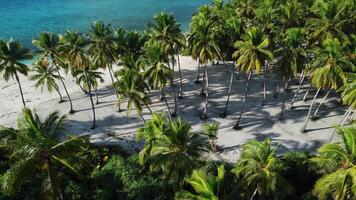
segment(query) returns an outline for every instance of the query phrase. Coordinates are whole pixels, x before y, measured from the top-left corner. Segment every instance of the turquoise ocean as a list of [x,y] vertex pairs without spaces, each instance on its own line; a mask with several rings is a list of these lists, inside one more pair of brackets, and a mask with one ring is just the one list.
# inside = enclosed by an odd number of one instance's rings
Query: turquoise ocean
[[155,14],[161,11],[165,11],[174,14],[177,19],[181,24],[184,31],[189,30],[189,22],[192,15],[199,6],[211,2],[211,0],[0,0],[0,39],[8,39],[12,38],[23,43],[25,47],[33,49],[31,42],[32,38],[36,37],[41,31],[48,31],[57,33],[61,33],[68,29],[86,33],[90,27],[91,23],[95,20],[101,20],[106,23],[110,23],[113,27],[123,27],[127,29],[141,31],[145,29],[147,23],[150,22]]

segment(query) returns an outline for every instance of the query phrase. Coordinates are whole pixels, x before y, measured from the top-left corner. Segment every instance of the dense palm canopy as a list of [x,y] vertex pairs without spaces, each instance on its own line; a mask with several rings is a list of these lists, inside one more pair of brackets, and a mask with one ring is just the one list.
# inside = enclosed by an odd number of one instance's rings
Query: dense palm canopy
[[340,130],[343,142],[342,143],[326,144],[318,149],[319,156],[310,160],[316,165],[320,173],[324,175],[316,182],[314,191],[318,197],[318,199],[354,199],[356,196],[356,150],[356,129],[354,125],[353,127],[347,128]]
[[187,181],[194,189],[195,193],[192,193],[188,191],[184,191],[184,190],[176,193],[175,199],[180,200],[198,200],[202,199],[207,200],[214,200],[223,199],[218,197],[222,196],[219,191],[222,189],[223,185],[222,185],[225,173],[224,165],[220,165],[217,169],[217,176],[212,175],[208,173],[206,168],[197,169],[193,171],[191,176]]
[[127,99],[127,113],[129,113],[133,106],[136,110],[137,114],[141,116],[143,120],[142,113],[142,105],[146,106],[149,110],[151,113],[151,111],[148,105],[149,103],[149,99],[145,91],[146,88],[148,88],[147,84],[144,81],[142,73],[140,73],[140,61],[135,62],[133,56],[128,56],[123,60],[124,68],[117,72],[116,75],[118,77],[118,81],[114,83],[114,88],[115,88],[119,96],[118,100],[120,104]]
[[257,195],[259,198],[278,197],[278,193],[276,191],[280,188],[284,188],[284,192],[288,191],[288,184],[285,180],[279,173],[281,169],[281,165],[280,161],[276,155],[276,151],[278,147],[278,145],[275,147],[271,147],[270,141],[268,139],[262,142],[254,141],[250,141],[243,146],[243,150],[240,159],[235,166],[233,171],[240,180],[244,182],[249,190],[250,191],[246,193],[253,196]]
[[43,191],[46,197],[56,199],[63,198],[60,186],[60,180],[62,171],[66,171],[70,173],[79,175],[79,172],[69,160],[74,158],[75,153],[79,151],[84,142],[81,138],[72,136],[62,142],[60,138],[64,136],[64,128],[63,123],[65,120],[65,116],[61,116],[56,112],[49,114],[47,118],[43,120],[35,113],[29,109],[25,108],[21,116],[18,121],[18,125],[17,129],[11,128],[1,127],[0,131],[1,145],[10,147],[12,153],[11,157],[15,160],[11,168],[9,168],[2,178],[1,185],[4,192],[11,193],[16,192],[22,185],[26,181],[38,175],[43,175]]
[[182,185],[185,176],[191,172],[195,167],[197,163],[197,160],[202,154],[210,149],[210,142],[208,141],[208,137],[196,132],[192,132],[190,124],[183,122],[180,118],[175,121],[168,121],[163,117],[155,116],[154,114],[153,120],[147,123],[145,127],[140,129],[138,133],[138,138],[146,140],[146,143],[143,149],[140,153],[140,162],[143,164],[147,163],[152,171],[162,171],[165,180],[169,183],[173,184],[175,189],[179,189]]

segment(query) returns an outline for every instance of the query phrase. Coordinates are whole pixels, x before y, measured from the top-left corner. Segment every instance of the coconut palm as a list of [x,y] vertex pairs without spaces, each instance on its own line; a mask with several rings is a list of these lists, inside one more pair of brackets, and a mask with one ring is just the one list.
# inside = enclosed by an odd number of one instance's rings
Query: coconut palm
[[[146,139],[146,143],[143,149],[140,153],[142,155],[140,162],[143,164],[147,164],[150,166],[150,170],[155,171],[161,171],[163,175],[163,179],[167,182],[173,185],[174,190],[181,189],[185,176],[191,173],[197,165],[197,160],[203,152],[208,152],[210,148],[210,143],[209,138],[199,133],[191,131],[191,124],[183,122],[180,118],[175,121],[166,121],[158,123],[154,126],[150,123],[145,126],[146,131],[140,130],[144,133],[148,133],[148,136],[140,136]],[[156,131],[158,132],[149,133],[149,131]],[[152,128],[157,126],[161,128]]]
[[310,36],[311,42],[318,42],[320,43],[328,38],[337,38],[343,42],[348,42],[347,36],[344,32],[347,26],[353,20],[344,14],[346,13],[347,5],[337,0],[332,0],[330,1],[315,1],[312,9],[313,15],[307,22],[307,27],[311,30]]
[[159,88],[161,92],[162,97],[165,101],[169,115],[169,118],[176,116],[176,112],[171,113],[169,105],[166,96],[165,91],[166,85],[170,79],[171,75],[174,72],[169,67],[164,64],[165,58],[165,56],[162,48],[160,44],[153,42],[148,44],[145,50],[145,54],[144,56],[145,60],[145,64],[146,64],[148,68],[146,70],[144,74],[145,79],[149,79],[149,80],[152,84],[153,88],[157,89]]
[[343,142],[341,143],[332,143],[324,145],[318,149],[319,156],[311,159],[311,160],[317,167],[319,171],[323,176],[317,181],[315,185],[314,192],[319,200],[334,199],[354,199],[356,196],[356,192],[355,188],[356,182],[356,162],[355,158],[356,154],[356,128],[354,125],[353,127],[341,129],[340,132]]
[[[248,190],[245,194],[250,195],[249,199],[254,199],[255,196],[257,196],[261,199],[274,199],[267,197],[272,197],[277,198],[279,193],[286,193],[290,191],[289,185],[283,177],[278,173],[281,169],[281,164],[279,159],[276,155],[276,151],[279,145],[272,148],[269,139],[264,140],[266,141],[260,142],[254,140],[250,141],[243,145],[243,150],[240,158],[233,170],[237,177],[246,184]],[[277,194],[277,187],[279,191]]]
[[[164,12],[161,12],[154,17],[154,23],[149,23],[147,32],[150,38],[148,42],[149,43],[153,42],[161,45],[165,59],[168,65],[172,69],[171,80],[171,84],[173,91],[174,105],[174,109],[173,116],[176,116],[177,110],[177,106],[176,92],[174,83],[175,65],[175,60],[174,56],[179,48],[183,47],[185,42],[185,38],[180,28],[180,24],[176,20],[172,14],[168,14]],[[170,60],[173,62],[171,67]],[[181,75],[181,71],[179,74]]]
[[82,149],[85,141],[83,138],[72,136],[65,140],[59,139],[63,136],[64,130],[63,123],[65,120],[65,116],[61,116],[56,112],[49,114],[47,118],[43,120],[35,113],[28,108],[24,108],[21,116],[18,121],[17,129],[2,127],[0,129],[0,138],[7,138],[6,140],[2,139],[1,144],[11,149],[12,154],[11,156],[13,163],[2,178],[1,185],[3,191],[10,194],[17,192],[26,181],[34,177],[39,177],[43,180],[42,187],[48,199],[64,199],[63,191],[60,187],[62,172],[79,175],[78,169],[74,166],[73,162],[77,152]]
[[217,169],[217,176],[208,173],[207,169],[203,168],[197,169],[193,171],[191,177],[186,180],[187,184],[188,182],[194,190],[194,193],[193,193],[189,191],[183,190],[176,193],[175,198],[177,200],[198,200],[202,199],[207,200],[215,200],[222,199],[222,196],[221,191],[223,187],[222,186],[225,174],[225,170],[223,165],[220,165]]
[[40,51],[41,55],[41,57],[46,58],[50,63],[52,65],[56,68],[56,72],[59,77],[67,96],[70,105],[70,109],[69,113],[71,114],[75,112],[74,111],[72,101],[67,89],[64,79],[60,72],[60,67],[66,67],[63,65],[65,65],[59,51],[59,40],[58,36],[52,33],[46,32],[41,32],[38,38],[34,38],[32,42]]
[[212,149],[214,152],[218,151],[218,148],[216,143],[217,135],[219,128],[219,123],[215,122],[213,123],[207,123],[203,124],[204,133],[203,131],[204,135],[205,134],[211,139],[212,143]]
[[119,58],[124,58],[127,56],[133,56],[134,60],[138,60],[138,58],[144,54],[144,47],[147,40],[148,39],[147,34],[134,31],[129,31],[129,32],[122,28],[119,28],[114,31],[115,45],[116,51],[118,55]]
[[284,91],[284,96],[281,110],[279,120],[283,120],[283,112],[284,110],[287,92],[291,79],[298,73],[300,73],[303,69],[303,65],[306,55],[306,53],[302,46],[303,39],[302,30],[298,28],[290,28],[285,32],[283,41],[282,42],[282,47],[275,51],[275,54],[277,58],[278,71],[283,79],[286,81]]
[[260,28],[256,27],[252,27],[244,34],[243,39],[236,42],[234,46],[238,49],[234,54],[235,59],[237,57],[236,66],[239,70],[248,74],[246,82],[244,95],[240,112],[239,117],[233,129],[240,129],[239,124],[242,116],[248,89],[249,82],[252,76],[253,72],[256,72],[258,75],[261,71],[265,60],[272,59],[273,57],[272,53],[267,49],[270,43],[269,38],[264,35]]
[[203,82],[205,78],[205,93],[204,90],[204,82],[202,86],[201,94],[206,96],[205,101],[205,107],[203,112],[200,118],[203,120],[207,119],[207,115],[209,92],[209,82],[208,71],[207,66],[208,62],[211,62],[220,55],[220,50],[216,40],[216,32],[214,26],[214,21],[210,17],[208,12],[201,12],[195,18],[191,25],[192,26],[191,31],[189,38],[188,46],[190,46],[192,52],[197,55],[198,62],[204,65],[204,71]]
[[32,71],[33,74],[30,79],[33,81],[36,81],[35,86],[36,88],[41,87],[41,92],[45,86],[50,93],[54,90],[57,92],[60,98],[59,103],[63,102],[63,99],[58,86],[56,82],[56,80],[61,79],[61,77],[57,75],[57,70],[53,65],[52,67],[50,63],[46,58],[42,58],[35,63],[33,68]]
[[104,82],[104,80],[102,77],[103,73],[96,71],[96,70],[93,65],[90,67],[78,68],[74,69],[73,76],[77,78],[77,83],[83,85],[84,89],[88,91],[89,96],[92,108],[93,116],[93,123],[91,129],[95,129],[96,127],[96,118],[95,107],[92,95],[93,90],[95,90],[98,86],[98,79],[100,82]]
[[20,43],[11,39],[12,40],[6,41],[0,40],[0,73],[4,72],[3,77],[5,81],[7,81],[11,78],[15,78],[18,84],[22,100],[23,106],[25,107],[26,105],[23,94],[22,88],[19,77],[19,73],[24,75],[26,76],[29,70],[28,66],[20,62],[23,60],[32,58],[32,55],[30,51],[22,46]]
[[[321,89],[332,89],[336,90],[344,84],[346,80],[346,76],[344,71],[346,71],[350,68],[353,68],[353,65],[343,53],[342,48],[340,42],[336,39],[326,39],[322,44],[322,48],[315,48],[313,51],[316,57],[311,64],[311,78],[312,84],[316,86],[318,89],[314,97],[309,109],[308,114],[303,127],[302,128],[302,132],[305,132],[311,113],[315,100]],[[315,116],[319,109],[317,108],[314,114]],[[324,97],[322,102],[318,105],[322,104],[326,97]],[[330,93],[328,92],[326,96]]]
[[139,61],[134,62],[133,56],[129,56],[124,59],[124,68],[115,74],[118,78],[118,82],[115,82],[114,86],[119,96],[118,101],[123,102],[126,98],[128,99],[127,106],[127,113],[131,112],[132,107],[134,106],[138,115],[142,118],[142,120],[146,123],[142,115],[142,104],[145,105],[152,115],[152,112],[149,106],[149,98],[144,90],[149,87],[146,84],[143,80],[143,75],[139,73]]
[[94,64],[108,70],[111,78],[112,84],[114,84],[113,71],[112,66],[115,62],[115,39],[112,32],[111,26],[110,24],[106,25],[101,21],[96,21],[91,25],[90,36],[90,40],[89,51],[92,57],[92,60]]

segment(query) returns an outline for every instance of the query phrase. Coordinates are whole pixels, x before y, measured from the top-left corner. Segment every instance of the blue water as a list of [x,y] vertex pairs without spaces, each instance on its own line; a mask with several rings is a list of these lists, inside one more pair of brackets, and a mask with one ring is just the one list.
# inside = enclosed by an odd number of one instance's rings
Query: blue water
[[107,23],[111,23],[114,27],[121,26],[128,29],[141,31],[145,28],[146,24],[152,20],[154,14],[161,11],[166,11],[174,14],[178,20],[182,25],[182,30],[187,30],[191,16],[195,11],[198,6],[211,2],[211,0],[0,0],[0,39],[7,39],[13,38],[22,42],[27,48],[32,48],[31,42],[33,37],[37,36],[41,31],[49,31],[57,33],[61,33],[68,29],[75,30],[82,32],[88,32],[91,23],[95,20],[101,20]]

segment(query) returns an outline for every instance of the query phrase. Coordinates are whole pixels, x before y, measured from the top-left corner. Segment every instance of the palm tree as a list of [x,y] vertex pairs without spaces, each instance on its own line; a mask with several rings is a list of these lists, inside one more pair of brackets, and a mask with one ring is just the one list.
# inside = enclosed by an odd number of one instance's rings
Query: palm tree
[[11,78],[15,78],[18,84],[22,100],[23,106],[26,107],[26,104],[24,98],[21,84],[19,78],[18,74],[20,73],[24,75],[27,75],[29,69],[27,65],[21,63],[21,60],[27,59],[31,59],[32,55],[30,51],[22,46],[20,43],[11,39],[12,40],[5,42],[7,41],[0,40],[0,73],[3,72],[3,77],[5,81],[7,81]]
[[238,129],[242,128],[239,125],[243,112],[243,110],[248,90],[249,82],[254,71],[259,74],[262,69],[263,64],[265,60],[274,58],[273,57],[272,53],[267,49],[270,43],[269,38],[264,35],[260,28],[252,27],[244,34],[242,41],[238,41],[234,44],[237,50],[234,54],[234,58],[238,58],[236,62],[236,66],[239,70],[243,72],[248,73],[248,76],[246,82],[244,95],[240,112],[239,117],[233,129]]
[[41,32],[38,38],[33,39],[32,43],[40,50],[41,56],[51,62],[51,66],[52,64],[56,69],[57,74],[60,78],[59,79],[61,82],[65,90],[68,99],[70,104],[70,109],[69,113],[71,114],[75,112],[73,108],[73,106],[71,98],[69,94],[66,86],[64,82],[64,79],[60,72],[60,66],[64,67],[64,63],[63,59],[60,54],[59,49],[59,40],[58,36],[52,33],[46,32]]
[[311,159],[312,162],[315,163],[320,172],[323,176],[317,181],[315,185],[314,192],[318,198],[322,200],[331,199],[354,199],[356,196],[356,192],[354,188],[356,184],[356,163],[355,159],[356,151],[356,127],[355,126],[339,130],[343,140],[343,143],[326,144],[318,149],[319,156]]
[[303,64],[306,54],[306,53],[302,47],[303,38],[302,34],[302,30],[298,28],[290,28],[285,32],[283,41],[282,42],[282,47],[275,51],[277,58],[278,71],[283,79],[286,81],[284,91],[284,96],[281,110],[279,120],[283,120],[283,114],[285,102],[289,85],[292,78],[298,73],[302,71]]
[[[166,121],[165,118],[160,118],[163,122],[155,120],[155,124],[153,126],[150,122],[140,131],[142,135],[139,137],[146,140],[145,146],[140,153],[140,162],[143,164],[147,164],[150,166],[150,170],[158,172],[162,172],[164,180],[173,185],[174,191],[181,189],[185,176],[191,173],[196,166],[197,160],[201,155],[203,153],[209,151],[211,146],[210,143],[209,138],[197,132],[191,132],[191,125],[183,122],[180,118],[176,121]],[[154,114],[154,119],[157,119]]]
[[90,36],[90,40],[89,51],[92,57],[92,60],[94,64],[108,70],[111,78],[112,84],[114,84],[113,71],[112,66],[115,62],[116,55],[115,52],[115,38],[113,35],[110,24],[106,25],[101,21],[96,21],[91,25]]
[[[179,51],[185,44],[185,37],[182,32],[180,25],[172,14],[168,14],[165,12],[161,12],[154,17],[154,23],[148,23],[148,34],[150,38],[149,41],[154,41],[159,43],[162,45],[163,51],[165,56],[168,61],[168,66],[170,58],[172,62],[172,71],[173,69],[172,78],[172,86],[174,83],[174,74],[175,60],[174,55],[177,54],[179,61]],[[180,66],[180,62],[178,62],[180,81],[180,95],[182,95],[182,80]]]
[[174,117],[176,116],[176,112],[171,113],[170,109],[165,93],[166,84],[170,78],[173,71],[163,63],[165,61],[165,57],[162,48],[158,43],[152,42],[145,48],[145,53],[144,57],[145,59],[145,63],[148,67],[145,72],[144,75],[145,79],[149,79],[152,84],[153,88],[157,89],[158,88],[160,89],[161,93],[162,96],[165,101],[169,115],[169,118]]
[[221,191],[223,187],[222,183],[223,183],[224,178],[225,174],[225,169],[223,165],[221,165],[217,167],[217,176],[208,173],[207,169],[203,168],[197,169],[193,171],[191,177],[186,180],[187,184],[188,182],[194,190],[195,192],[194,193],[184,190],[180,191],[176,193],[175,198],[177,200],[198,200],[202,199],[207,200],[215,200],[222,199],[222,196]]
[[[346,76],[344,72],[348,69],[353,67],[353,65],[342,52],[343,52],[340,44],[337,39],[326,39],[322,44],[322,48],[318,48],[314,49],[315,58],[311,64],[311,78],[312,84],[316,86],[318,89],[314,97],[309,109],[307,117],[301,131],[305,132],[315,100],[321,89],[324,88],[337,90],[346,80]],[[319,109],[317,107],[315,115]],[[324,102],[322,101],[319,105],[320,105]]]
[[346,15],[345,14],[347,9],[347,5],[337,0],[332,0],[330,1],[315,1],[312,9],[313,15],[307,22],[307,27],[309,27],[311,32],[310,35],[311,42],[317,42],[321,43],[328,38],[337,38],[343,42],[348,42],[348,38],[344,31],[349,23],[353,20]]
[[77,153],[84,147],[83,145],[88,142],[82,138],[71,136],[64,141],[59,138],[63,136],[64,130],[63,123],[65,120],[65,116],[59,116],[58,112],[50,113],[44,121],[35,113],[28,108],[24,108],[21,116],[18,121],[18,129],[2,127],[0,129],[0,138],[7,138],[0,141],[1,144],[11,149],[12,153],[11,157],[14,162],[3,176],[1,183],[2,190],[6,193],[13,193],[18,191],[25,181],[29,180],[34,177],[39,177],[44,178],[43,183],[46,194],[51,195],[47,198],[56,199],[64,199],[64,194],[60,187],[61,179],[61,174],[66,171],[72,174],[79,175],[78,169],[74,166],[73,162]]
[[266,139],[265,141],[259,142],[254,140],[250,141],[243,145],[243,150],[240,158],[233,170],[237,177],[246,184],[248,190],[246,194],[251,196],[249,199],[253,200],[256,195],[261,199],[274,199],[269,197],[278,197],[277,189],[278,187],[279,192],[289,193],[289,185],[283,177],[278,173],[281,169],[281,164],[279,159],[276,155],[276,151],[279,145],[271,149],[270,139]]
[[217,135],[219,128],[219,123],[215,122],[213,123],[207,123],[203,124],[203,128],[204,130],[203,134],[205,134],[211,139],[212,143],[212,149],[214,152],[218,151],[218,148],[216,143]]
[[191,33],[189,37],[189,41],[188,46],[190,46],[192,52],[197,55],[198,62],[204,65],[204,71],[203,82],[205,78],[205,94],[204,91],[204,84],[202,84],[201,94],[206,96],[205,101],[205,107],[203,112],[200,118],[203,120],[207,119],[207,115],[209,92],[209,81],[207,65],[209,61],[211,62],[220,55],[220,50],[217,43],[216,39],[215,23],[211,18],[210,20],[209,12],[200,12],[195,18],[191,25]]
[[41,59],[37,61],[34,65],[34,69],[32,70],[33,74],[30,79],[33,81],[36,81],[35,86],[36,88],[41,87],[41,91],[45,86],[50,93],[54,90],[57,92],[60,98],[59,103],[63,102],[63,99],[58,86],[56,82],[56,80],[60,79],[61,77],[56,74],[57,70],[54,66],[51,66],[49,61],[45,58],[41,58]]
[[88,91],[89,96],[91,103],[93,115],[93,123],[91,129],[95,129],[96,125],[96,117],[94,101],[93,102],[92,93],[94,89],[95,91],[98,86],[98,79],[100,82],[104,82],[104,80],[102,77],[103,73],[94,70],[96,69],[93,66],[91,67],[78,68],[74,70],[73,76],[77,78],[77,83],[83,85],[84,89]]
[[148,87],[144,81],[142,74],[139,73],[139,61],[135,62],[133,56],[127,56],[124,60],[124,68],[117,73],[118,81],[114,83],[114,87],[119,95],[118,101],[122,102],[128,97],[127,110],[128,114],[131,110],[132,106],[134,106],[138,115],[142,118],[142,120],[146,123],[142,115],[142,104],[145,105],[152,115],[150,107],[148,106],[149,102],[149,98],[144,90]]

